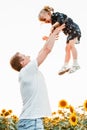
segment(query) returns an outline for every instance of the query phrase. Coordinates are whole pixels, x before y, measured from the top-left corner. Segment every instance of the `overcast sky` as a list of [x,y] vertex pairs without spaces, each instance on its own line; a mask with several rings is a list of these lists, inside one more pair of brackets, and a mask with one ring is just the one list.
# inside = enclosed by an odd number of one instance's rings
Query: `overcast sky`
[[[76,72],[72,74],[65,73],[67,74],[60,76],[58,74],[59,69],[62,67],[64,61],[66,40],[66,37],[61,31],[59,39],[56,43],[53,49],[53,50],[46,60],[40,67],[40,69],[45,76],[47,84],[48,91],[50,102],[53,111],[57,109],[57,104],[60,99],[66,99],[70,104],[75,105],[82,105],[83,101],[87,98],[87,63],[86,59],[87,53],[87,19],[86,15],[87,9],[86,5],[86,0],[82,1],[76,0],[69,1],[71,0],[62,1],[64,0],[31,0],[0,0],[0,54],[0,109],[12,109],[15,114],[19,115],[21,111],[22,106],[19,87],[18,78],[18,73],[11,69],[9,62],[10,57],[16,52],[19,51],[26,54],[31,55],[32,59],[38,54],[38,52],[44,44],[45,43],[42,39],[42,36],[47,35],[49,34],[50,30],[50,25],[41,24],[38,20],[38,14],[41,9],[46,5],[52,6],[56,12],[57,11],[58,11],[66,14],[74,20],[80,27],[82,32],[82,36],[80,44],[76,45],[76,47],[78,51],[78,61],[81,67],[81,69]],[[70,67],[72,64],[72,58],[71,56]]]

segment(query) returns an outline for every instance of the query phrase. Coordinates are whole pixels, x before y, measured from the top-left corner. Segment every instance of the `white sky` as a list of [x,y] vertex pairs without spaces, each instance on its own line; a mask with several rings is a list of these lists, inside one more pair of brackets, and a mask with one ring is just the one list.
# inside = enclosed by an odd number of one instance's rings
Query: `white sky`
[[[60,99],[66,99],[70,104],[75,105],[81,105],[86,98],[87,100],[87,91],[86,93],[87,82],[86,78],[87,72],[87,63],[86,59],[87,53],[87,45],[86,41],[87,37],[87,19],[86,15],[87,9],[86,5],[86,0],[82,1],[78,0],[64,0],[30,0],[0,0],[0,45],[1,43],[0,50],[0,103],[0,110],[4,108],[7,109],[12,109],[15,114],[19,115],[21,111],[22,106],[19,87],[18,78],[18,73],[11,69],[9,62],[10,57],[16,52],[19,51],[26,54],[31,55],[32,58],[36,57],[36,56],[38,52],[44,44],[46,42],[42,41],[42,36],[50,34],[49,33],[50,29],[50,25],[46,25],[42,24],[38,21],[38,14],[42,7],[46,5],[52,6],[55,10],[66,14],[72,18],[73,18],[76,23],[78,23],[82,31],[82,36],[80,45],[76,45],[78,52],[79,63],[81,67],[81,69],[77,71],[78,72],[72,74],[68,74],[68,73],[62,76],[60,76],[57,74],[62,65],[63,65],[65,53],[65,43],[66,39],[65,35],[61,32],[59,40],[56,43],[53,49],[53,50],[46,60],[41,66],[40,68],[43,73],[45,76],[47,84],[49,97],[51,106],[53,111],[57,109],[57,104]],[[71,58],[70,65],[71,66],[72,64],[72,60]]]

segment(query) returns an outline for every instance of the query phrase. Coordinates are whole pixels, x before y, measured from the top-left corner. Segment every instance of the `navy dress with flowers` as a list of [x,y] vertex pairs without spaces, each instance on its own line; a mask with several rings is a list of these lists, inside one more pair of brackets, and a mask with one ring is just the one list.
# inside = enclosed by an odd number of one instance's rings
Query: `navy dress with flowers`
[[60,22],[59,23],[61,26],[64,22],[65,24],[65,28],[63,30],[64,34],[67,35],[67,42],[68,44],[70,39],[71,40],[77,37],[78,39],[78,43],[79,43],[81,35],[81,31],[78,25],[70,18],[65,14],[57,12],[53,13],[52,12],[51,19],[51,23],[52,25],[56,23],[56,22]]

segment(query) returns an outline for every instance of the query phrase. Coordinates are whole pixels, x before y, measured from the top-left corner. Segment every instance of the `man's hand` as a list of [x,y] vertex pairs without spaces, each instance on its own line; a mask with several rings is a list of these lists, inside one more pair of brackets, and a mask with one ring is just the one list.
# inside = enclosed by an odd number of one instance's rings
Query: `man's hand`
[[58,36],[61,30],[65,28],[65,24],[60,25],[62,26],[56,27],[56,29],[52,32],[51,32],[49,36],[43,36],[42,39],[47,41],[49,37],[52,33],[56,33],[56,40],[58,40],[58,37],[60,36]]
[[49,37],[47,36],[43,36],[42,39],[44,40],[48,40]]
[[59,31],[63,31],[61,30],[65,28],[65,24],[62,24],[62,25],[56,28],[53,33],[57,34],[57,35],[61,32]]

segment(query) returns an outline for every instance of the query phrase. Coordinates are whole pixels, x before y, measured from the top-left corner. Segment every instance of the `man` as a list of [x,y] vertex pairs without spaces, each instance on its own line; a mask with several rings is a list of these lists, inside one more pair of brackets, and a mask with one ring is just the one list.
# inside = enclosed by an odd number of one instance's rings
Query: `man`
[[44,130],[42,119],[44,117],[51,116],[51,111],[49,103],[48,95],[46,85],[45,80],[42,73],[39,71],[39,67],[44,61],[53,48],[53,47],[55,43],[56,38],[61,30],[63,29],[65,25],[61,25],[60,27],[56,28],[52,34],[50,35],[48,40],[47,40],[45,44],[38,54],[37,58],[36,59],[31,61],[30,56],[27,56],[18,52],[13,56],[11,57],[10,64],[13,69],[19,72],[19,76],[20,90],[23,103],[23,108],[19,118],[18,126],[18,130]]

